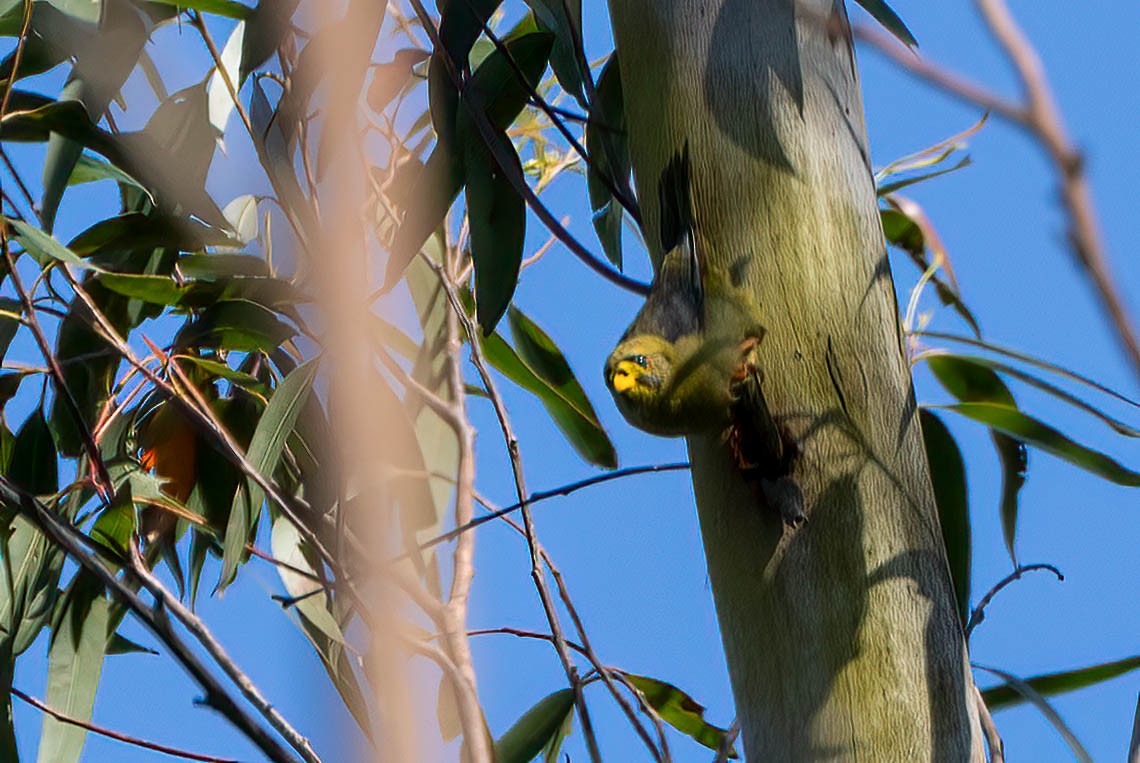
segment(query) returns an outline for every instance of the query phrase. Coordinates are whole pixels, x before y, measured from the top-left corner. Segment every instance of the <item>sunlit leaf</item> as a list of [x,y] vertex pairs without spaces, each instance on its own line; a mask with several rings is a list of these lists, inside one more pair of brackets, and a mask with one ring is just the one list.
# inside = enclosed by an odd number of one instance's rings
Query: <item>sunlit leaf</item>
[[481,341],[489,363],[511,381],[538,397],[556,423],[579,454],[589,462],[607,468],[615,468],[617,461],[614,447],[591,409],[585,410],[536,373],[500,335],[492,334]]
[[151,0],[157,3],[174,6],[179,8],[192,9],[202,12],[238,20],[242,20],[248,18],[254,9],[231,0]]
[[[724,742],[726,731],[709,723],[704,720],[704,707],[678,688],[670,684],[656,679],[628,673],[624,673],[627,680],[642,693],[647,703],[654,708],[664,721],[704,746],[717,751]],[[730,753],[729,758],[739,757],[734,750]]]

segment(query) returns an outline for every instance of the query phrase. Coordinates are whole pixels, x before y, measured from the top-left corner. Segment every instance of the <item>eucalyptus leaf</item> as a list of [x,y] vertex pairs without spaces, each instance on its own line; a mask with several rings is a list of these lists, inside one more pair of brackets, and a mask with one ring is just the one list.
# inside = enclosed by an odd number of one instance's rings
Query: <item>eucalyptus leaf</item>
[[574,706],[574,692],[570,689],[564,689],[546,696],[532,707],[521,717],[494,744],[494,756],[497,763],[528,763],[543,752],[544,748],[560,733],[567,717],[572,713]]
[[972,540],[965,466],[961,452],[954,438],[940,418],[929,410],[920,409],[920,417],[925,447],[942,534],[953,583],[959,615],[964,625],[969,620],[970,608]]
[[[279,464],[288,436],[292,432],[309,394],[317,368],[317,360],[311,360],[291,372],[278,386],[260,418],[247,451],[247,458],[252,467],[267,479],[272,480]],[[225,535],[222,570],[217,590],[224,590],[236,577],[237,570],[245,554],[245,548],[264,499],[264,491],[254,482],[247,477],[234,499]]]
[[[1140,654],[1123,659],[1073,670],[1050,673],[1024,679],[1024,683],[1028,685],[1041,696],[1048,697],[1089,687],[1121,676],[1140,668]],[[988,708],[993,711],[1015,706],[1026,701],[1026,696],[1007,683],[982,690],[982,695]]]
[[[644,697],[647,703],[655,709],[664,721],[704,746],[714,750],[719,750],[724,741],[726,731],[709,723],[704,720],[704,708],[687,694],[671,684],[652,678],[624,672],[626,678]],[[728,756],[734,759],[739,756],[733,749]]]

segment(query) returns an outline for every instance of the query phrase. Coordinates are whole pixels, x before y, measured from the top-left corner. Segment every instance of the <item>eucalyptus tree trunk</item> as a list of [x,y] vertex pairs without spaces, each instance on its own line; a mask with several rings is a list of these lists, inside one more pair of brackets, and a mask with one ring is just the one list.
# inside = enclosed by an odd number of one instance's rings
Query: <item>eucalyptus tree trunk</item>
[[[688,143],[697,240],[711,299],[745,299],[767,332],[758,352],[768,406],[802,450],[792,476],[803,495],[808,521],[797,529],[785,528],[777,511],[740,477],[717,438],[688,439],[703,540],[747,758],[754,761],[859,760],[886,761],[983,760],[973,689],[941,538],[875,196],[850,30],[841,0],[609,0],[623,84],[632,160],[652,249],[658,245],[656,187],[667,160]],[[729,335],[741,328],[724,324],[740,311],[710,309],[708,332]]]

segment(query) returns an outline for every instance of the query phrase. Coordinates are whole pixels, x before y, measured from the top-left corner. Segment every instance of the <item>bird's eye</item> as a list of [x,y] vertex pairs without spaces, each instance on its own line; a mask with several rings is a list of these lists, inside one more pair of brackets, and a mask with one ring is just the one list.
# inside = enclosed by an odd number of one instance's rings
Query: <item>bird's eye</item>
[[643,368],[648,368],[648,360],[645,355],[639,354],[633,357],[632,359],[634,363]]

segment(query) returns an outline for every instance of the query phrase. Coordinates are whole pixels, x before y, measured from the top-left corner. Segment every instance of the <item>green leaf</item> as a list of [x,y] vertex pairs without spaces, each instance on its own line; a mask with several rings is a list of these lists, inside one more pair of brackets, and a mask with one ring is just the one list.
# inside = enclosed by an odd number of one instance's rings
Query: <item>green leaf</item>
[[185,285],[180,285],[168,276],[104,273],[98,277],[99,282],[115,293],[154,304],[165,305],[176,305],[186,293],[189,287]]
[[86,257],[105,249],[136,250],[164,247],[181,251],[201,251],[206,245],[231,246],[238,242],[223,231],[191,220],[181,220],[154,213],[146,214],[131,212],[97,222],[71,240],[67,247],[75,256]]
[[617,463],[616,453],[612,444],[591,408],[585,408],[546,381],[520,357],[518,353],[497,333],[481,339],[488,362],[511,381],[539,398],[558,426],[581,456],[589,462],[607,468],[615,468]]
[[[240,21],[247,18],[253,13],[254,9],[230,0],[151,0],[157,3],[185,9],[193,9],[204,13],[208,13]],[[271,0],[269,4],[273,4]]]
[[882,0],[856,0],[859,4],[874,18],[903,43],[910,47],[918,47],[917,41],[898,15]]
[[[597,440],[591,439],[587,450],[587,441],[582,441],[579,451],[596,465],[612,468],[617,464],[616,452],[604,431],[593,407],[561,351],[551,337],[532,320],[519,310],[512,307],[509,314],[509,322],[517,353],[523,361],[544,382],[556,391],[561,399],[565,400],[584,418],[594,423],[603,436]],[[593,453],[594,458],[586,454]]]
[[[515,120],[530,98],[529,89],[537,89],[548,62],[554,36],[546,32],[534,32],[505,41],[506,55],[497,49],[488,56],[472,75],[471,86],[472,95],[483,107],[486,116],[496,130],[506,130]],[[460,109],[457,118],[457,135],[478,136],[469,107]],[[527,82],[522,82],[511,63],[511,59]]]
[[89,264],[74,253],[49,234],[23,221],[5,217],[4,221],[14,229],[16,240],[43,266],[54,260],[83,269],[90,268]]
[[[664,721],[704,746],[718,751],[724,742],[726,731],[710,724],[704,720],[704,707],[678,688],[668,683],[651,678],[628,673],[623,673],[628,681],[641,692],[647,703],[655,709]],[[730,752],[729,758],[739,757],[734,750]]]
[[39,407],[28,416],[16,435],[12,457],[6,477],[14,484],[26,491],[35,495],[47,495],[55,493],[59,489],[56,446],[45,418],[43,408]]
[[[330,608],[333,604],[326,593],[318,593],[296,603],[302,630],[316,649],[329,676],[352,715],[367,736],[370,726],[368,710],[355,675],[345,653],[345,638]],[[283,515],[274,521],[271,536],[271,546],[274,557],[296,568],[316,576],[319,566],[314,553],[306,549],[295,526]],[[297,597],[320,588],[320,584],[285,567],[277,566],[283,583],[290,596]]]
[[48,541],[30,521],[20,515],[8,516],[4,533],[0,531],[0,627],[8,634],[3,640],[10,643],[13,654],[19,655],[33,643],[44,626],[50,621],[58,592],[58,583],[63,563],[64,555],[55,545]]
[[587,176],[588,191],[595,230],[608,260],[620,270],[623,264],[622,245],[622,226],[624,211],[602,179],[602,174],[608,176],[619,189],[626,186],[631,168],[621,80],[618,60],[615,53],[605,64],[598,79],[591,117],[586,128],[586,147],[591,163]]
[[1140,473],[1127,468],[1105,454],[1078,444],[1057,430],[1023,413],[1015,408],[995,403],[962,403],[943,407],[956,412],[1060,458],[1089,472],[1116,484],[1132,487],[1140,487]]
[[474,264],[477,319],[485,335],[491,333],[508,306],[515,290],[521,265],[526,225],[526,205],[515,189],[508,173],[521,178],[522,168],[514,147],[504,132],[495,136],[504,153],[512,159],[512,167],[500,168],[492,157],[480,146],[475,150],[466,151],[464,157],[471,253]]
[[925,409],[920,409],[920,417],[925,447],[942,534],[955,592],[958,611],[963,624],[967,623],[970,613],[971,573],[971,530],[965,465],[956,441],[939,417]]
[[239,82],[243,82],[249,74],[264,63],[279,47],[289,32],[289,24],[294,12],[299,4],[299,0],[264,0],[257,3],[256,7],[246,18],[246,28],[244,32]]
[[527,763],[537,757],[560,732],[574,707],[574,692],[570,689],[564,689],[546,696],[525,713],[494,743],[494,757],[497,763]]
[[1122,436],[1136,438],[1140,437],[1139,430],[1110,415],[1054,384],[1046,380],[1010,365],[989,358],[977,356],[967,356],[939,352],[938,355],[947,355],[956,358],[959,363],[970,364],[987,368],[994,372],[1006,374],[1044,391],[1060,400],[1096,417]]
[[1035,688],[1022,679],[1005,671],[975,664],[975,667],[998,676],[1040,711],[1066,741],[1074,755],[1080,763],[1092,763],[1091,757],[1077,738],[1060,716]]
[[144,192],[148,193],[135,179],[121,169],[106,161],[84,154],[78,160],[69,179],[69,185],[77,185],[105,180],[113,180],[118,183],[136,188]]
[[[1083,668],[1040,675],[1023,680],[1038,694],[1047,697],[1081,689],[1110,680],[1140,668],[1140,654],[1123,659]],[[982,695],[988,708],[994,711],[1014,706],[1026,701],[1026,697],[1010,684],[1005,684],[983,690]]]
[[965,156],[957,163],[949,167],[920,174],[888,183],[877,185],[877,195],[881,197],[891,194],[913,185],[951,173],[969,166],[972,162],[969,156]]
[[[53,625],[48,657],[47,704],[70,717],[83,721],[91,717],[111,625],[111,602],[104,597],[102,584],[91,575],[81,572],[73,579],[60,603],[59,611]],[[86,737],[86,728],[64,723],[45,713],[39,751],[38,763],[71,763],[79,760]]]
[[12,680],[15,663],[12,653],[10,640],[5,637],[0,637],[0,694],[0,751],[0,759],[13,763],[19,763],[19,755],[12,714]]
[[11,342],[21,325],[19,318],[23,312],[22,303],[18,300],[0,297],[0,361],[4,358]]
[[441,15],[439,30],[440,40],[445,50],[460,68],[464,67],[469,53],[475,41],[482,33],[483,26],[503,0],[445,0],[440,3]]
[[[291,372],[277,387],[258,423],[247,451],[247,459],[255,470],[268,479],[272,480],[279,464],[288,436],[292,432],[309,394],[317,368],[317,360],[311,360]],[[245,548],[264,499],[264,491],[248,477],[240,487],[232,505],[225,536],[222,570],[217,588],[220,592],[233,581],[245,552]]]
[[115,632],[110,637],[106,651],[107,656],[140,653],[155,655],[159,655],[159,652],[136,642],[122,635],[121,633]]
[[269,271],[266,262],[259,257],[246,254],[198,254],[181,257],[178,263],[179,270],[185,277],[201,280],[214,281],[232,277],[244,276],[251,277],[269,277]]
[[563,90],[578,101],[584,109],[586,105],[581,63],[585,58],[581,48],[582,40],[582,15],[581,0],[526,0],[542,29],[555,35],[551,59],[551,63],[556,77]]
[[[992,403],[1016,410],[1016,403],[1011,392],[997,374],[983,366],[962,362],[955,357],[947,355],[935,355],[927,358],[927,364],[938,380],[950,393],[965,403]],[[1011,558],[1017,565],[1015,546],[1020,491],[1025,482],[1028,465],[1028,456],[1023,440],[991,426],[991,437],[998,455],[1002,476],[1000,511],[1004,539]]]
[[194,320],[179,331],[174,342],[177,347],[210,347],[243,352],[266,351],[272,350],[295,335],[295,330],[280,320],[273,311],[252,301],[239,299],[221,301],[201,312]]

